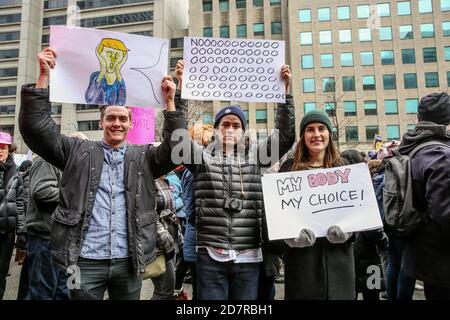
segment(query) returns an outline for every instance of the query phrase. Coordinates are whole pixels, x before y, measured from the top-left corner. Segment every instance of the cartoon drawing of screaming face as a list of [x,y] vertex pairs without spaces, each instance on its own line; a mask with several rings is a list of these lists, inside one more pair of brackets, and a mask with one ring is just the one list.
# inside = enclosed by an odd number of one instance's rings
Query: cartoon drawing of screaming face
[[126,87],[121,72],[123,66],[127,60],[129,50],[122,41],[116,39],[104,38],[98,45],[95,52],[100,65],[100,71],[93,72],[90,77],[89,85],[85,94],[85,101],[90,104],[115,105],[125,105],[126,97]]

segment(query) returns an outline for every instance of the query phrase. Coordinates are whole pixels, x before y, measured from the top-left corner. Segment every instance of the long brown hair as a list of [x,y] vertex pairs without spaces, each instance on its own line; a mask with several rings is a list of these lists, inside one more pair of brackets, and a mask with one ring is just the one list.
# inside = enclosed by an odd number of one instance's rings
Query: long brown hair
[[[300,135],[300,139],[295,149],[293,163],[291,170],[294,171],[306,170],[309,169],[308,165],[310,156],[305,142],[304,135],[304,130]],[[330,132],[328,130],[329,134],[329,142],[327,148],[326,146],[324,161],[324,168],[329,168],[342,165],[344,164],[340,157],[339,153],[335,145]]]

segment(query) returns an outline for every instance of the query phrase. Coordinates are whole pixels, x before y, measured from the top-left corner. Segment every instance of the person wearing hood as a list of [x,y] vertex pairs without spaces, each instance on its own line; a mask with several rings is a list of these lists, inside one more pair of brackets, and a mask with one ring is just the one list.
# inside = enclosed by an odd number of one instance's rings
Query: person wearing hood
[[0,299],[2,301],[6,286],[6,278],[8,274],[10,262],[15,244],[15,236],[17,232],[17,245],[21,243],[21,248],[26,245],[26,232],[24,208],[23,197],[23,182],[13,158],[13,145],[11,135],[6,132],[0,132]]
[[406,133],[398,150],[401,154],[406,155],[420,144],[430,141],[439,141],[446,145],[432,145],[421,148],[411,159],[411,173],[413,181],[413,191],[414,207],[422,211],[424,215],[424,222],[421,229],[405,238],[405,245],[402,268],[407,275],[420,280],[424,282],[425,298],[430,299],[450,299],[450,173],[450,98],[445,92],[430,94],[422,98],[418,106],[418,122],[414,131]]

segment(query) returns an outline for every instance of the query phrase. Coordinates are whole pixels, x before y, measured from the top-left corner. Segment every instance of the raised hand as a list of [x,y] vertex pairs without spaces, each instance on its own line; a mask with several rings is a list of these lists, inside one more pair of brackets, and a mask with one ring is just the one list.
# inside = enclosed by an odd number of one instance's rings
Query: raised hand
[[56,52],[53,48],[47,47],[38,54],[38,59],[40,71],[39,78],[36,84],[36,88],[47,88],[49,79],[50,69],[54,68],[56,64]]
[[176,71],[176,77],[178,81],[177,89],[181,90],[182,88],[182,81],[184,69],[184,61],[182,60],[178,60],[176,66],[175,73]]
[[166,110],[169,111],[175,111],[175,104],[174,100],[176,88],[172,76],[168,75],[163,78],[162,82],[162,86],[161,86],[164,98],[165,98]]
[[99,83],[102,81],[103,77],[105,77],[107,70],[106,71],[107,62],[103,56],[98,52],[99,46],[100,48],[101,43],[99,43],[95,51],[97,57],[99,61],[100,68],[100,72],[97,78],[96,82]]
[[120,71],[122,67],[125,63],[127,61],[128,55],[127,53],[124,53],[123,57],[119,64],[117,65],[116,70],[115,69],[117,79],[119,82],[122,81],[122,77]]
[[291,73],[289,65],[283,65],[281,68],[281,76],[285,83],[286,93],[287,94],[289,94],[290,84],[292,77],[292,73]]

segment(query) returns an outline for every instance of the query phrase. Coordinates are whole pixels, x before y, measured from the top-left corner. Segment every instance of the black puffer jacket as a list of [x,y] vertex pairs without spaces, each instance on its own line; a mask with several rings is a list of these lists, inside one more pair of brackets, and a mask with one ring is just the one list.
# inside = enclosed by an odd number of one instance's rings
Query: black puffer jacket
[[[197,235],[197,246],[211,246],[217,248],[240,250],[260,247],[262,240],[266,240],[266,232],[261,177],[263,166],[270,166],[270,163],[264,163],[261,157],[257,156],[263,149],[269,155],[274,156],[277,147],[279,151],[272,160],[276,161],[290,149],[295,139],[295,115],[292,95],[288,95],[285,104],[279,104],[277,111],[275,125],[276,130],[269,138],[258,145],[250,146],[241,152],[237,152],[227,157],[222,154],[215,154],[215,150],[220,150],[214,141],[206,149],[192,142],[193,161],[195,155],[201,155],[201,164],[192,162],[186,165],[194,177],[194,188]],[[224,208],[225,198],[240,199],[242,204],[241,210],[235,210]],[[184,101],[178,101],[182,105]]]
[[8,157],[5,163],[0,163],[0,233],[7,233],[16,229],[18,234],[26,233],[23,197],[23,181],[11,156]]

